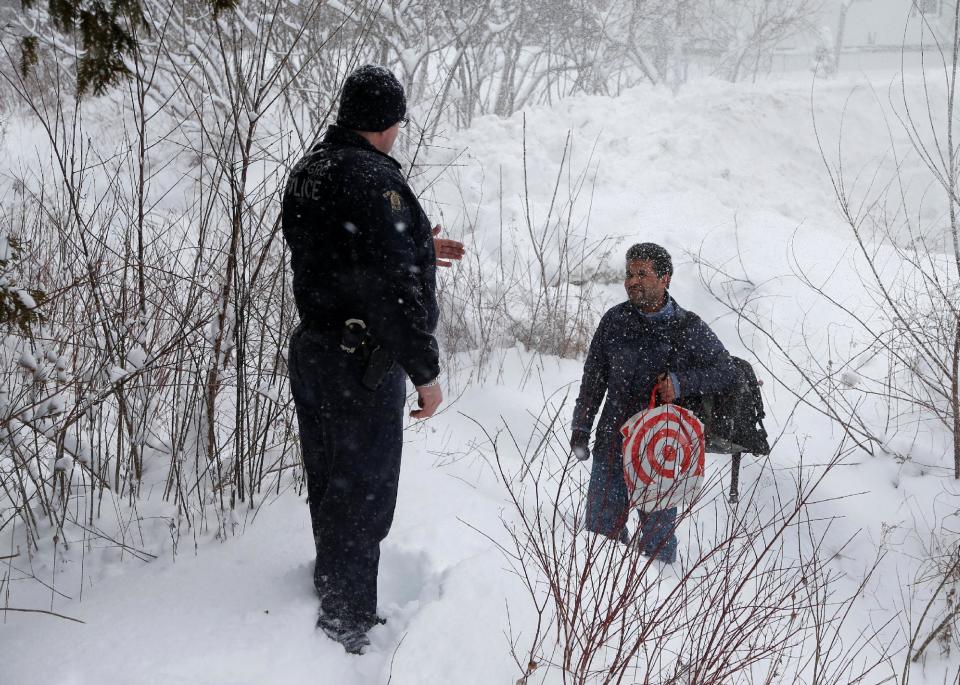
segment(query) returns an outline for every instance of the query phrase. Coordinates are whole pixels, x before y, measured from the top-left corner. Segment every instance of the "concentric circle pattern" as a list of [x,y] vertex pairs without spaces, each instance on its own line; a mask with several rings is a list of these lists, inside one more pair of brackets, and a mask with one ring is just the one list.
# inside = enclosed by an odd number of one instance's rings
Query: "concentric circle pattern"
[[676,405],[665,405],[640,412],[627,421],[622,428],[624,474],[632,505],[647,509],[676,506],[693,497],[704,475],[705,445],[702,423],[689,411]]

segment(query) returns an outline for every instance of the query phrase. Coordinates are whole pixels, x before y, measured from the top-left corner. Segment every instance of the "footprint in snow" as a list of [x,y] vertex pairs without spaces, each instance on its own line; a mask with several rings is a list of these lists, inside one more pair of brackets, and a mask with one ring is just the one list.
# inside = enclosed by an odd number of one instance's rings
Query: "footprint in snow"
[[439,599],[441,570],[436,567],[427,554],[419,550],[408,550],[387,545],[382,547],[378,587],[378,612],[392,622],[396,621],[406,623],[427,604]]

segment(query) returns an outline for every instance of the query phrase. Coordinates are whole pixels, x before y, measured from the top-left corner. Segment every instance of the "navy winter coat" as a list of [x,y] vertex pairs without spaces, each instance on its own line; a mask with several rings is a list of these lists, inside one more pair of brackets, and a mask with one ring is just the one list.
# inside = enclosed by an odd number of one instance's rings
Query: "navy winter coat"
[[430,224],[417,199],[402,176],[399,163],[350,130],[331,125],[322,141],[313,147],[292,169],[284,192],[282,230],[290,249],[294,296],[301,319],[306,326],[338,333],[349,317],[365,321],[373,337],[391,353],[416,386],[427,383],[439,374],[438,346],[433,334],[439,316],[436,295],[435,257]]
[[670,297],[664,309],[654,315],[646,315],[628,301],[617,305],[603,315],[591,343],[573,416],[572,430],[590,433],[601,402],[606,398],[598,424],[593,453],[593,466],[587,510],[587,529],[614,537],[619,534],[628,513],[627,494],[623,477],[620,428],[630,416],[647,407],[656,378],[664,372],[674,373],[682,397],[721,391],[735,380],[735,370],[728,352],[707,324],[694,314],[685,311]]

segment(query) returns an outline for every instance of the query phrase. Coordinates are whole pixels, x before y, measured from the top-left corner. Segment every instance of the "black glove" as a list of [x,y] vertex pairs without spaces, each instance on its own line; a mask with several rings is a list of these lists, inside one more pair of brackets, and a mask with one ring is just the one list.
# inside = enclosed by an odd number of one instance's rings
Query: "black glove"
[[580,461],[584,461],[590,458],[589,440],[590,436],[589,432],[585,431],[574,430],[571,436],[570,444],[571,450],[571,455],[575,457]]

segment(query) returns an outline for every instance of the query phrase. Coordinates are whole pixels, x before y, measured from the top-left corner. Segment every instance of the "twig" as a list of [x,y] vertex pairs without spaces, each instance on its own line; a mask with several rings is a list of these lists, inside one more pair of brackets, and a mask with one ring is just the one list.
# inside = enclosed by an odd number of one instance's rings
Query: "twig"
[[85,624],[83,620],[46,610],[36,609],[26,609],[10,607],[1,607],[0,611],[5,612],[10,611],[15,612],[44,614],[78,623]]

